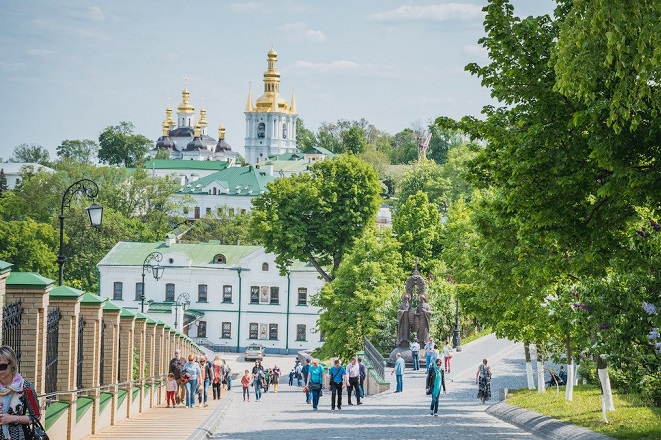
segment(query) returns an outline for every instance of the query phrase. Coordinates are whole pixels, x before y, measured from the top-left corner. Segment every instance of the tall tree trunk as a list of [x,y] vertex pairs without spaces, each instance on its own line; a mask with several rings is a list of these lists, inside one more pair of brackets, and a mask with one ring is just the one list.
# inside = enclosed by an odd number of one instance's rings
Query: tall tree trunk
[[526,367],[527,384],[529,390],[535,389],[533,370],[530,352],[530,343],[527,341],[524,342],[524,347]]
[[574,374],[574,369],[573,352],[571,346],[571,338],[569,334],[567,334],[566,341],[567,370],[567,376],[565,394],[565,400],[569,401],[573,400]]
[[606,411],[615,411],[609,376],[606,356],[602,354],[597,356],[597,371],[601,389],[602,401],[602,417],[605,423],[609,423],[609,422],[606,416]]
[[539,344],[536,344],[537,368],[538,379],[537,380],[537,385],[538,393],[545,393],[544,368],[544,354],[542,349]]

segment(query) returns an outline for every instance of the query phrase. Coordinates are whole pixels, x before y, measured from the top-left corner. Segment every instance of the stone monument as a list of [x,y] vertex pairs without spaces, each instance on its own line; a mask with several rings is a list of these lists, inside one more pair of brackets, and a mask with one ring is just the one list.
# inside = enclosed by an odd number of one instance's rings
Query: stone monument
[[[412,354],[410,349],[411,335],[414,334],[421,347],[423,347],[428,337],[430,330],[431,315],[432,311],[428,303],[424,279],[419,274],[416,261],[415,267],[413,273],[407,280],[405,290],[398,309],[397,345],[390,354],[389,359],[394,361],[398,352],[406,362],[412,362]],[[415,308],[413,303],[415,297]]]

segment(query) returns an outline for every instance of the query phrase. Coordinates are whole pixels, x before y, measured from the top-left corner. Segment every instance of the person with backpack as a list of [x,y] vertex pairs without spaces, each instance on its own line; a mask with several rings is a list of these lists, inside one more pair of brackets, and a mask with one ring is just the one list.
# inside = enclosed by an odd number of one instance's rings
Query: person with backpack
[[434,416],[438,416],[438,409],[441,387],[444,394],[447,394],[444,377],[444,370],[442,367],[442,360],[437,357],[435,364],[430,367],[426,382],[426,394],[432,396],[430,410],[430,415]]
[[477,370],[476,375],[475,384],[478,384],[478,398],[483,405],[486,400],[490,400],[491,396],[491,388],[490,384],[492,373],[491,367],[487,365],[487,359],[483,359],[482,364],[480,364]]

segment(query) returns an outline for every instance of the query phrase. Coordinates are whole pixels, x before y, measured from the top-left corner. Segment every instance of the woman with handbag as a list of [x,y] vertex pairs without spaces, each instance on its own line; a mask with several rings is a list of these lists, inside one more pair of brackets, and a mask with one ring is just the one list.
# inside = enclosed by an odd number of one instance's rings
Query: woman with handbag
[[445,372],[450,373],[451,361],[452,356],[456,353],[455,352],[452,346],[450,345],[449,340],[446,340],[444,345],[442,349],[442,355],[444,362],[444,366]]
[[319,365],[319,359],[313,359],[312,364],[309,369],[308,380],[306,386],[309,390],[311,394],[312,398],[312,403],[314,411],[318,410],[318,405],[320,396],[324,381],[325,376],[323,367]]
[[491,397],[491,387],[490,383],[492,375],[491,367],[487,365],[487,359],[483,359],[483,363],[479,365],[476,375],[475,383],[478,384],[478,398],[483,405],[487,399],[488,401]]
[[426,387],[426,394],[432,396],[430,411],[430,415],[434,416],[438,416],[438,409],[441,387],[444,394],[447,394],[445,385],[444,374],[444,370],[442,367],[442,363],[441,359],[436,359],[436,362],[431,367],[427,376]]
[[0,350],[0,423],[4,439],[21,440],[34,437],[30,425],[34,424],[37,428],[43,428],[39,422],[40,410],[37,401],[37,395],[32,385],[21,377],[17,370],[18,362],[14,350],[6,345],[1,345]]
[[194,355],[190,354],[188,357],[188,362],[185,363],[181,374],[188,374],[190,379],[185,383],[186,397],[186,408],[195,408],[195,399],[197,392],[198,394],[199,386],[198,381],[202,373],[199,365]]

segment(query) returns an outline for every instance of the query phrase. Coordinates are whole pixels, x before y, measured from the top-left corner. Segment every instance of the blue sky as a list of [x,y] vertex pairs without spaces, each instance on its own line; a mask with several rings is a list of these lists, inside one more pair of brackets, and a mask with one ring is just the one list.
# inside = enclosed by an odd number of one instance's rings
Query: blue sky
[[[282,93],[288,101],[295,90],[297,111],[307,127],[315,131],[321,122],[364,118],[380,129],[394,134],[416,123],[426,123],[437,116],[478,115],[483,105],[493,103],[477,79],[463,70],[468,62],[486,63],[487,57],[477,41],[483,34],[483,8],[487,0],[423,1],[412,0],[254,1],[189,1],[152,0],[64,1],[4,1],[0,10],[0,120],[3,136],[0,146],[0,158],[8,159],[19,143],[37,143],[49,149],[52,157],[63,139],[97,139],[103,128],[126,120],[134,123],[136,132],[157,140],[168,103],[177,111],[186,76],[191,102],[198,113],[201,104],[206,108],[210,135],[215,136],[221,119],[227,130],[226,138],[233,150],[243,154],[245,127],[244,111],[250,83],[254,100],[262,94],[267,51],[272,47],[277,51]],[[522,16],[552,13],[553,0],[514,0],[515,11]]]

